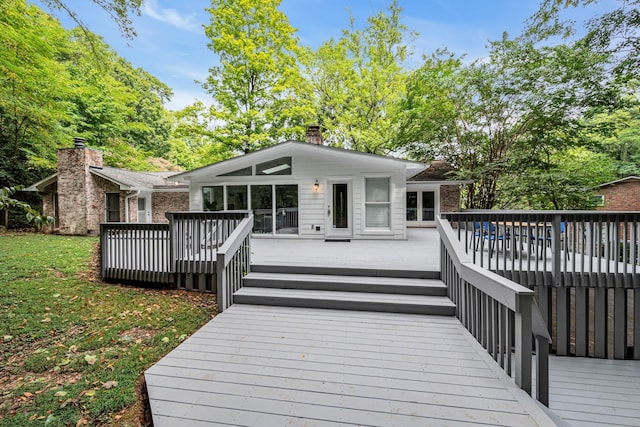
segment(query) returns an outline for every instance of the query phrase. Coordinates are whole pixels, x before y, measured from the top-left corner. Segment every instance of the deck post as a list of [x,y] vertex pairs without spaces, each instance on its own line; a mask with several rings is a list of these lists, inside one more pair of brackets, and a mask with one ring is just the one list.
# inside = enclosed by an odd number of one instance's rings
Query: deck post
[[532,354],[532,314],[533,294],[521,294],[517,296],[515,316],[515,379],[516,384],[530,395],[532,388],[531,376],[532,366],[531,358]]
[[536,335],[536,398],[539,402],[548,407],[549,405],[549,341],[547,337],[539,335]]

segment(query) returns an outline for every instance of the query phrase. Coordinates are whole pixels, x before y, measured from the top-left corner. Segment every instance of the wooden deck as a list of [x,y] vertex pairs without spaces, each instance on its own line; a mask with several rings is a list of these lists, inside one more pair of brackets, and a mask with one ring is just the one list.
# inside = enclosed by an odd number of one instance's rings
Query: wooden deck
[[470,425],[556,425],[539,405],[515,385],[455,318],[449,317],[240,305],[236,304],[218,316],[145,373],[155,426],[212,425],[275,426],[356,425],[381,426]]
[[595,359],[591,358],[550,356],[550,408],[559,416],[573,426],[640,426],[640,361]]

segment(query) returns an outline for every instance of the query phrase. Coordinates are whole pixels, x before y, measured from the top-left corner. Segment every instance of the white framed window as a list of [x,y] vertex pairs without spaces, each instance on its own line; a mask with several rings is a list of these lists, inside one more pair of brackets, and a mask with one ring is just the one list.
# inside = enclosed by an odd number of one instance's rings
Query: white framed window
[[601,207],[605,205],[605,196],[603,195],[594,195],[590,197],[592,197],[592,201],[594,202],[595,206]]
[[365,177],[365,229],[389,230],[391,227],[391,182],[390,177]]

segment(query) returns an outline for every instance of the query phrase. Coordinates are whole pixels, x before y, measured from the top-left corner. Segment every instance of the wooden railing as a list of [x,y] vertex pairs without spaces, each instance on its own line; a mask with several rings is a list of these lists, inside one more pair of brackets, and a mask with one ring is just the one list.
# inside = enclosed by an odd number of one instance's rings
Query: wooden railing
[[171,235],[171,258],[174,270],[177,274],[216,274],[214,265],[218,248],[224,245],[231,234],[242,220],[250,215],[248,211],[222,211],[220,212],[174,212],[166,213],[169,223]]
[[[441,239],[441,278],[448,288],[449,297],[456,305],[456,315],[461,322],[506,372],[510,376],[514,376],[515,383],[522,389],[531,395],[532,387],[532,335],[536,343],[536,398],[542,403],[548,406],[548,351],[550,338],[539,310],[534,301],[534,291],[524,287],[475,264],[468,255],[462,243],[448,221],[436,217],[436,223]],[[514,355],[512,363],[512,348]]]
[[231,235],[229,235],[224,244],[218,248],[216,265],[217,271],[217,303],[219,312],[226,310],[233,302],[233,294],[242,287],[242,277],[250,272],[250,240],[253,227],[253,215],[249,215],[240,222]]
[[164,224],[105,223],[100,225],[101,275],[102,279],[109,279],[139,281],[161,283],[171,283],[173,279],[170,260],[169,226]]
[[479,211],[474,212],[448,213],[444,215],[457,231],[457,237],[474,263],[525,286],[535,289],[544,320],[553,338],[553,348],[558,355],[589,356],[603,358],[640,358],[640,212],[514,211]]

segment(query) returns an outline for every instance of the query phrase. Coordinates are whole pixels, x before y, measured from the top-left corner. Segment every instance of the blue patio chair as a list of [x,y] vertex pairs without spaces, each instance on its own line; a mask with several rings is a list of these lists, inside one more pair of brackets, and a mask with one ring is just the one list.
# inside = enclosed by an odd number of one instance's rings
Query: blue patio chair
[[[564,245],[564,249],[567,259],[570,259],[568,248],[567,249],[565,240],[566,228],[566,222],[560,222],[559,235],[561,250]],[[538,242],[546,242],[545,247],[551,247],[553,237],[551,229],[548,229],[546,235],[547,236],[538,236]],[[542,251],[540,254],[540,258],[542,258]]]
[[493,223],[485,222],[483,223],[485,231],[484,234],[483,239],[488,241],[490,243],[489,248],[489,256],[491,257],[495,248],[496,241],[501,242],[504,250],[510,239],[510,232],[508,228],[504,234],[496,231],[496,225]]

